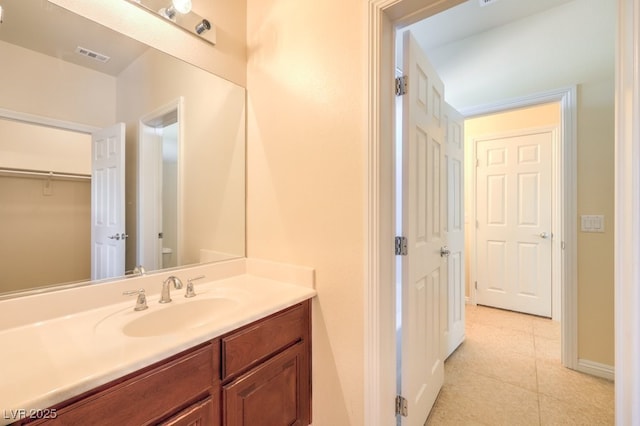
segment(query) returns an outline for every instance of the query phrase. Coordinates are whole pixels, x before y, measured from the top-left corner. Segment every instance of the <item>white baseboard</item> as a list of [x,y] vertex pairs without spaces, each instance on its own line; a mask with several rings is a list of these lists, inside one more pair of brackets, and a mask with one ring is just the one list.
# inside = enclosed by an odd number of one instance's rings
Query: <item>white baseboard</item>
[[615,368],[612,366],[599,363],[584,359],[579,359],[578,364],[576,370],[584,373],[603,378],[614,381],[615,377]]

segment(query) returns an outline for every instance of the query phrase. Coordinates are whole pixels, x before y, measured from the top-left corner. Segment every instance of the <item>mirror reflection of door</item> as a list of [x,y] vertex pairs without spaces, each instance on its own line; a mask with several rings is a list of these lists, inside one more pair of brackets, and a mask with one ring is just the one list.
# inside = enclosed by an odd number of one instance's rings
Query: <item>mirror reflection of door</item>
[[140,121],[140,125],[138,177],[139,181],[138,196],[138,221],[139,225],[138,263],[148,270],[152,270],[180,266],[180,251],[181,241],[180,237],[179,186],[179,148],[180,144],[179,101],[148,115]]
[[92,156],[91,167],[92,171],[91,190],[91,280],[123,276],[125,272],[126,229],[125,224],[125,123],[119,123],[92,133]]

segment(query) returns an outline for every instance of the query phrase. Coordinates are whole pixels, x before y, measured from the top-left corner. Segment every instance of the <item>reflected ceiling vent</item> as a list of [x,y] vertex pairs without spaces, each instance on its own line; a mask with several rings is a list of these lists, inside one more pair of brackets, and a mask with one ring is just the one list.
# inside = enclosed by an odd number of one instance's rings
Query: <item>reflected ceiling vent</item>
[[80,46],[78,46],[75,51],[77,54],[85,56],[97,61],[104,63],[105,63],[110,60],[110,57],[93,51],[89,49],[84,48]]
[[481,7],[487,6],[491,4],[495,3],[499,0],[478,0]]

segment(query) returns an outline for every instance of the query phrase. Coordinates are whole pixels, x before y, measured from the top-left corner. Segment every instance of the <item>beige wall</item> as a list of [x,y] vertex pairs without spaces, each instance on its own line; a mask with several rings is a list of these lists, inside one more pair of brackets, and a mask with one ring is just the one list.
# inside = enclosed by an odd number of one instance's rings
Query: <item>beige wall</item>
[[0,108],[99,127],[111,125],[115,120],[115,78],[67,62],[4,42],[0,41],[0,57],[2,61],[0,68],[0,81],[11,83],[3,85],[0,91]]
[[[366,3],[328,1],[302,4],[284,0],[248,0],[248,40],[248,255],[316,267],[318,295],[314,308],[314,425],[362,424],[363,420],[363,313],[364,289],[363,274],[365,209],[363,205],[366,146],[366,56]],[[549,13],[488,34],[481,41],[468,40],[438,53],[456,78],[444,82],[460,108],[506,99],[575,84],[579,85],[580,108],[579,115],[579,214],[606,214],[607,234],[579,237],[579,357],[604,364],[613,365],[613,308],[612,229],[612,179],[614,38],[615,2],[579,0]],[[586,177],[585,161],[589,170],[597,169],[600,176]]]
[[182,264],[199,263],[201,248],[243,257],[245,249],[245,91],[242,87],[154,50],[148,50],[119,75],[117,87],[118,98],[117,119],[126,123],[127,130],[126,145],[126,171],[127,233],[131,236],[127,241],[127,270],[136,265],[137,199],[138,142],[139,120],[183,96],[184,102],[184,138],[180,153],[185,165],[182,171],[184,194],[183,210],[184,240]]
[[248,56],[247,76],[248,90],[248,256],[315,267],[318,296],[313,303],[313,425],[363,425],[364,256],[366,129],[366,10],[363,2],[334,0],[311,2],[279,0],[248,0]]
[[0,283],[0,292],[19,290],[50,284],[86,280],[90,278],[90,181],[68,181],[55,179],[0,176],[0,233],[2,240],[0,247],[0,269],[2,276]]
[[91,175],[91,139],[90,135],[59,129],[4,119],[0,119],[0,167],[82,174]]
[[580,100],[578,111],[578,218],[582,215],[598,214],[605,216],[605,233],[590,233],[580,232],[580,224],[578,220],[578,352],[579,358],[614,366],[614,360],[614,161],[614,83],[613,78],[605,80],[586,82],[579,87],[578,96]]

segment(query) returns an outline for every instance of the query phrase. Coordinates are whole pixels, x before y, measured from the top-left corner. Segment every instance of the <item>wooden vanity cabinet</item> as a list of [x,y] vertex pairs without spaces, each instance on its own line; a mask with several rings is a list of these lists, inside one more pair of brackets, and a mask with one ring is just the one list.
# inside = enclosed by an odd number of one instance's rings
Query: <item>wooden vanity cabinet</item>
[[112,425],[231,426],[267,425],[272,426],[307,425],[311,423],[311,378],[310,301],[303,302],[146,368],[54,406],[57,417],[52,419],[33,420],[25,419],[14,424],[47,425]]

